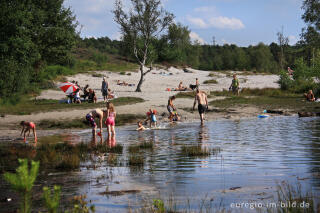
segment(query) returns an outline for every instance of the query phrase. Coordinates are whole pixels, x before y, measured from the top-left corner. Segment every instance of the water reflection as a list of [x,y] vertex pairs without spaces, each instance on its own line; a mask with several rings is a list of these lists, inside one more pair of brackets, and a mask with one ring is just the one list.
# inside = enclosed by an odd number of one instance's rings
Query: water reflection
[[[124,146],[124,151],[122,155],[106,153],[105,161],[98,162],[95,169],[84,168],[72,177],[80,176],[88,182],[82,184],[75,193],[85,192],[94,203],[98,205],[98,211],[104,212],[105,208],[109,208],[126,211],[127,204],[141,196],[158,195],[174,195],[177,199],[184,200],[188,197],[197,198],[202,198],[207,195],[219,198],[223,197],[224,204],[241,200],[247,201],[257,199],[257,194],[269,193],[274,191],[275,182],[285,180],[294,184],[299,178],[303,187],[311,188],[316,195],[320,190],[320,120],[315,118],[279,117],[265,119],[253,119],[234,121],[223,121],[207,122],[202,126],[197,123],[182,123],[172,126],[168,125],[164,129],[143,131],[134,131],[135,127],[128,127],[118,128],[117,137],[105,140],[104,144],[109,147],[115,147],[117,143]],[[151,141],[154,145],[154,150],[144,150],[139,153],[143,156],[144,165],[140,167],[134,167],[128,166],[128,146]],[[192,158],[181,155],[181,148],[181,146],[200,145],[205,148],[221,148],[221,152],[206,158]],[[118,197],[105,197],[96,195],[107,185],[114,190],[138,188],[143,192],[136,195],[125,195]],[[80,133],[76,136],[66,136],[63,140],[86,142],[96,146],[100,138],[91,137],[90,131]],[[98,178],[104,175],[109,177],[112,170],[112,177],[116,177],[119,183],[115,183],[109,179],[101,185],[96,184]],[[242,187],[237,191],[228,190],[233,187]],[[63,176],[57,175],[53,180],[63,179]],[[90,162],[82,163],[87,166]],[[122,162],[113,164],[109,162]],[[30,156],[32,152],[27,152]]]

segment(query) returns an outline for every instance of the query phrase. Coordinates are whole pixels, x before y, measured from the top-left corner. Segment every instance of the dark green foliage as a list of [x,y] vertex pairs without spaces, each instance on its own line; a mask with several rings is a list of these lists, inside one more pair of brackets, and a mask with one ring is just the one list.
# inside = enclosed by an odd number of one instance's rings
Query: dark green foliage
[[129,163],[128,161],[129,166],[143,166],[144,164],[144,157],[140,155],[132,154],[134,155],[130,155],[129,158]]
[[52,76],[52,74],[45,74],[43,77],[44,67],[48,64],[72,65],[71,49],[75,43],[76,34],[75,30],[76,26],[75,18],[69,9],[63,7],[63,0],[51,1],[27,0],[15,0],[11,1],[1,1],[0,8],[2,12],[0,16],[0,35],[1,39],[0,46],[0,74],[1,78],[0,83],[0,95],[3,99],[24,93],[29,92],[31,84],[42,82],[44,76]]
[[315,78],[319,79],[320,75],[320,54],[317,53],[316,57],[314,59],[314,64],[310,66],[305,62],[303,58],[298,58],[295,62],[294,69],[293,78],[290,78],[287,72],[283,71],[280,73],[280,77],[279,82],[281,89],[286,90],[297,93],[305,93],[309,91],[307,90],[314,90],[315,94],[319,96],[320,89],[320,85],[319,85],[314,81],[314,77]]
[[18,159],[20,164],[20,165],[16,170],[16,174],[10,173],[5,173],[4,176],[5,180],[10,183],[12,188],[18,192],[20,193],[23,198],[21,204],[20,211],[23,213],[27,213],[31,212],[31,192],[34,183],[38,174],[39,166],[39,162],[31,161],[31,167],[29,171],[28,160],[29,159]]
[[293,81],[290,77],[287,72],[283,71],[280,72],[280,77],[278,82],[282,90],[287,90],[292,87],[293,83],[294,83]]

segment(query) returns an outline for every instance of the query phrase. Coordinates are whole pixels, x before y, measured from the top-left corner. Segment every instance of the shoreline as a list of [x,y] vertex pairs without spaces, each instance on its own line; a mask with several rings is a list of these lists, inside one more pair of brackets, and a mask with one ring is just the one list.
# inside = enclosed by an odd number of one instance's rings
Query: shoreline
[[[236,121],[252,119],[257,119],[258,114],[250,113],[251,114],[245,113],[235,113],[237,114],[231,113],[236,116],[229,115],[231,114],[209,112],[209,117],[207,112],[205,119],[204,126],[207,122],[224,121]],[[21,129],[18,125],[12,128],[3,128],[3,126],[0,126],[1,133],[0,134],[0,142],[7,142],[23,140],[20,136]],[[63,134],[67,134],[71,132],[77,132],[83,130],[87,130],[91,133],[91,128],[89,125],[88,128],[73,128],[63,129],[59,128],[43,129],[37,129],[38,138],[46,136],[50,136]],[[198,112],[196,111],[192,114],[197,114],[198,118],[184,118],[178,123],[188,124],[192,124],[199,123],[201,126]],[[135,126],[137,122],[131,122],[121,125],[115,126],[119,128],[124,128],[130,126]],[[275,114],[269,117],[294,117],[298,115],[292,113],[290,114],[279,115]],[[167,124],[171,123],[165,120],[166,116],[159,116],[157,120],[161,123],[157,125],[161,125],[163,123]],[[105,126],[102,127],[105,133],[107,132]],[[32,135],[30,135],[31,141],[32,139]],[[166,121],[162,122],[164,120]],[[148,125],[143,125],[146,126]]]

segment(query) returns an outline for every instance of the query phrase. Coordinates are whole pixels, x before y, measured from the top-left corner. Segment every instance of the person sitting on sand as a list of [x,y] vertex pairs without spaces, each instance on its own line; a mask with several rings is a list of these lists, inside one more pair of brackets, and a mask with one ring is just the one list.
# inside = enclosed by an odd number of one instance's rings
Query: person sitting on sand
[[174,89],[177,91],[183,91],[188,90],[186,89],[188,88],[183,86],[183,82],[181,81],[178,86],[178,87]]
[[138,124],[138,129],[137,127],[136,131],[144,131],[146,129],[143,125],[141,121],[140,121],[136,124]]
[[74,93],[74,102],[77,103],[81,104],[80,95],[80,88],[78,88]]
[[168,117],[171,122],[173,121],[177,121],[181,119],[180,118],[177,113],[176,110],[175,106],[173,104],[174,99],[175,101],[175,96],[171,96],[168,100],[168,102],[167,109],[169,113],[169,117]]
[[97,118],[99,119],[99,123],[100,133],[99,131],[98,135],[101,136],[101,140],[102,138],[102,126],[103,118],[106,117],[107,117],[107,110],[101,109],[95,109],[91,111],[86,115],[86,120],[88,121],[92,128],[92,134],[94,138],[96,135],[97,123],[96,125],[95,118]]
[[120,80],[117,80],[117,85],[124,86],[128,86],[128,83],[124,81],[121,82]]
[[24,133],[24,140],[25,144],[27,142],[26,139],[26,133],[28,130],[28,136],[30,136],[30,132],[31,128],[33,130],[34,140],[36,143],[37,141],[36,126],[33,122],[21,121],[20,124],[22,126],[22,130],[20,135],[22,136],[23,131]]
[[112,89],[108,89],[108,99],[112,99],[116,97],[113,91],[110,90]]
[[148,113],[147,111],[147,116],[148,116],[145,122],[150,121],[150,128],[151,128],[153,124],[156,129],[157,124],[157,120],[156,117],[157,111],[155,110],[149,109]]
[[88,102],[91,103],[96,103],[97,102],[97,98],[94,90],[90,88],[89,89]]
[[233,76],[233,78],[232,82],[229,88],[230,91],[232,88],[232,92],[237,95],[239,95],[239,81],[235,73]]
[[307,101],[312,102],[314,102],[316,100],[312,90],[309,90],[308,93],[304,93],[304,97],[305,97]]
[[86,99],[89,95],[89,85],[87,84],[83,89],[83,94],[84,92],[83,98],[85,102]]
[[111,134],[113,139],[114,137],[115,139],[115,126],[116,112],[114,108],[114,107],[113,103],[107,102],[107,118],[105,122],[106,125],[108,130],[108,138],[111,138]]

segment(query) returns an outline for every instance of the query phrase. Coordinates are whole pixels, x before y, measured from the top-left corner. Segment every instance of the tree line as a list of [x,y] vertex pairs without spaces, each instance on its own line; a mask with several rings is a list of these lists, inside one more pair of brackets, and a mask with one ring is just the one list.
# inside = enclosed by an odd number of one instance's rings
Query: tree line
[[[9,0],[0,2],[0,102],[18,97],[23,94],[36,90],[48,79],[50,75],[54,76],[60,74],[52,69],[46,69],[48,65],[60,65],[71,69],[76,61],[76,53],[79,48],[90,48],[102,53],[117,56],[125,60],[142,64],[146,66],[156,63],[171,65],[189,66],[200,70],[249,70],[253,71],[277,73],[289,66],[294,69],[297,64],[301,64],[301,60],[308,66],[314,66],[320,47],[320,0],[303,0],[304,13],[302,18],[308,26],[301,31],[301,39],[296,45],[290,46],[287,38],[281,31],[277,35],[278,41],[268,45],[261,43],[244,47],[239,47],[233,44],[217,45],[202,44],[191,41],[189,28],[173,21],[174,16],[161,8],[160,0],[132,0],[135,12],[126,15],[122,10],[121,1],[117,0],[114,10],[115,20],[121,28],[122,37],[120,41],[112,40],[107,37],[95,38],[81,38],[76,29],[78,23],[75,16],[70,9],[63,6],[64,0],[43,1],[39,0]],[[107,60],[107,57],[96,56],[98,61]],[[147,28],[142,30],[138,27],[146,23]]]

